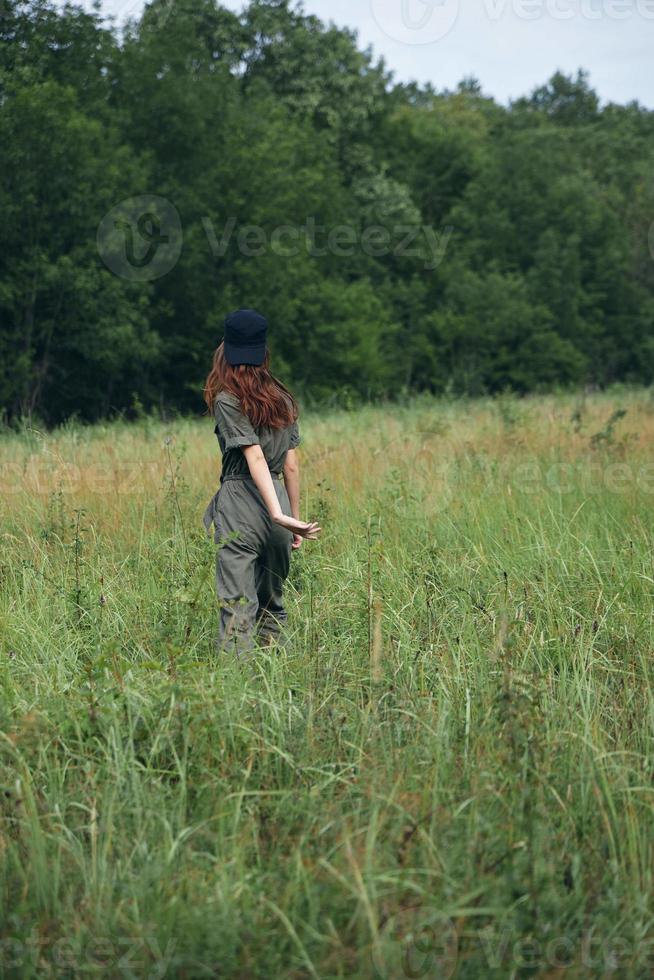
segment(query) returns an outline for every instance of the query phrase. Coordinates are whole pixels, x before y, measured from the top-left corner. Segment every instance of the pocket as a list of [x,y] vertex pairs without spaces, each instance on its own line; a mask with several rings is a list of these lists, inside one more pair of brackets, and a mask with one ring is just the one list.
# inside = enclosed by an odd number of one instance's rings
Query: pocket
[[257,539],[253,528],[248,525],[238,524],[227,528],[219,518],[215,522],[214,542],[222,549],[227,547],[238,550],[252,552],[257,550]]
[[223,546],[228,543],[236,539],[232,528],[228,527],[226,522],[223,516],[217,508],[214,514],[214,526],[215,530],[214,535],[214,542]]
[[203,524],[208,535],[210,533],[211,525],[215,523],[215,514],[219,490],[211,499],[206,508],[203,517]]
[[230,546],[247,550],[251,550],[256,547],[256,535],[252,526],[239,519],[235,515],[216,509],[214,516],[214,542],[224,548]]
[[[216,507],[214,522],[216,529],[216,541],[221,541],[225,545],[233,545],[236,550],[255,551],[261,546],[264,529],[263,510],[252,496],[247,483],[235,481],[223,483],[220,500]],[[263,515],[259,519],[259,512]]]

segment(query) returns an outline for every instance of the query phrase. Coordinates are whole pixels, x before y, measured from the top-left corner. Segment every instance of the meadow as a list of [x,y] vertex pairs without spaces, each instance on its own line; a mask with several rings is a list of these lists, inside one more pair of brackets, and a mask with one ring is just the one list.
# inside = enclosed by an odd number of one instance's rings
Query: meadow
[[67,426],[48,433],[30,426],[0,436],[0,975],[9,977],[364,978],[650,977],[654,968],[654,707],[653,628],[654,398],[649,390],[612,389],[606,393],[472,400],[418,398],[404,403],[302,416],[303,517],[321,520],[324,535],[295,554],[287,592],[291,624],[287,648],[258,653],[253,671],[215,654],[214,544],[202,527],[202,510],[219,483],[219,450],[208,419]]

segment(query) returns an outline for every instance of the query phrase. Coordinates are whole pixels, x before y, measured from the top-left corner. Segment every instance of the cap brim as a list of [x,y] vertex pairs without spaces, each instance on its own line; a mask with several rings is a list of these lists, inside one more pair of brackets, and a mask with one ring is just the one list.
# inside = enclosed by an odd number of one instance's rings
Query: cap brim
[[225,358],[228,364],[235,366],[243,364],[259,366],[264,363],[266,352],[266,345],[264,344],[253,347],[236,347],[224,339],[224,350]]

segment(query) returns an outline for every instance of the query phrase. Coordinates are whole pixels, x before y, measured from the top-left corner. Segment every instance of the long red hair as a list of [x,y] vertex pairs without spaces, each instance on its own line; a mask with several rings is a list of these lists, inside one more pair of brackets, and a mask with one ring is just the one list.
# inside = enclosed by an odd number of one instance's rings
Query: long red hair
[[239,399],[243,411],[255,428],[262,426],[278,429],[287,427],[298,419],[298,408],[296,400],[288,389],[272,375],[269,369],[269,352],[267,348],[263,365],[243,365],[233,366],[228,363],[224,354],[224,345],[222,341],[214,353],[212,369],[207,379],[204,390],[204,397],[210,413],[213,414],[215,398],[222,391],[228,391]]

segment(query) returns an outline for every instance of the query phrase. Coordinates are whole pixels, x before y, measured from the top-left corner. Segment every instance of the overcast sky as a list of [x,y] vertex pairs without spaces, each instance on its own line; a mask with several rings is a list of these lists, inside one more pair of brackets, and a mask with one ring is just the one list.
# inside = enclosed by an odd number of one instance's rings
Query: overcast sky
[[[546,81],[557,68],[571,74],[581,67],[589,70],[591,83],[604,101],[627,102],[633,100],[654,109],[654,0],[305,0],[305,10],[329,21],[358,30],[360,46],[372,45],[375,54],[383,56],[397,80],[431,81],[437,89],[453,88],[463,77],[473,75],[480,80],[484,92],[503,102],[526,93]],[[104,12],[114,14],[118,22],[139,12],[144,0],[103,0]],[[223,5],[237,11],[244,7],[242,0],[225,0]]]

